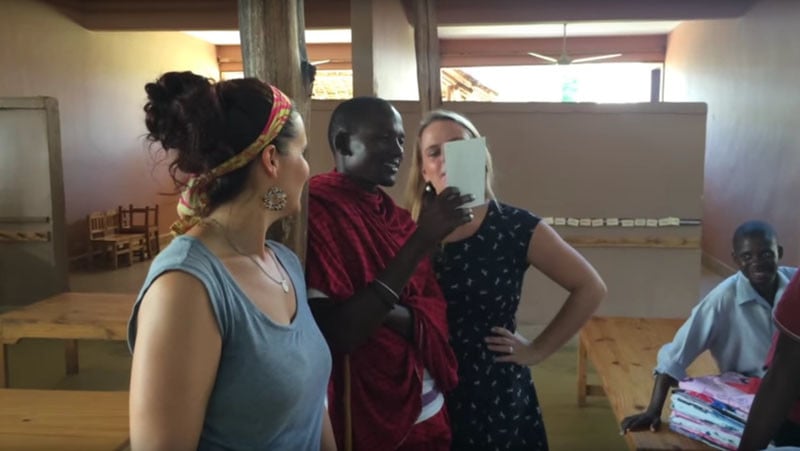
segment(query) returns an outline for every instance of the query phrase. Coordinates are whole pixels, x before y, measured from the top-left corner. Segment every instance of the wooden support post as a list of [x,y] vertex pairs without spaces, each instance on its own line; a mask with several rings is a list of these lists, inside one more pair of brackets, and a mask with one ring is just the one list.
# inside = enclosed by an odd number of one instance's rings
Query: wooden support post
[[[276,86],[293,99],[296,108],[303,118],[306,130],[310,130],[310,110],[314,68],[308,63],[304,35],[304,9],[303,0],[238,0],[238,11],[241,45],[243,56],[244,72],[247,77],[256,77]],[[287,244],[303,261],[305,253],[307,210],[307,197],[305,192],[302,199],[301,213],[278,224],[267,233],[269,237]]]
[[424,114],[433,109],[439,108],[442,102],[439,45],[437,27],[436,0],[414,0],[414,38],[415,44],[420,105]]
[[350,0],[351,46],[351,62],[353,78],[352,84],[354,97],[365,96],[376,96],[375,74],[374,11],[373,0]]

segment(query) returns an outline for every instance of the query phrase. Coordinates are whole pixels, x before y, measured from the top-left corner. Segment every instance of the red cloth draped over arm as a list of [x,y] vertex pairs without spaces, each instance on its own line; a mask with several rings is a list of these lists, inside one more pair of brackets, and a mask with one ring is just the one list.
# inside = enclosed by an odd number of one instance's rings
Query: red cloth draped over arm
[[[772,342],[767,358],[766,365],[770,366],[773,360],[778,338],[780,333],[784,333],[796,340],[800,340],[800,271],[798,271],[791,280],[774,310],[774,321],[778,327],[779,331],[774,334]],[[788,419],[797,424],[800,424],[800,401],[797,401],[789,412]]]
[[[428,369],[440,391],[446,392],[457,384],[456,361],[449,344],[446,316],[446,303],[436,281],[429,259],[424,259],[400,294],[400,302],[411,310],[415,321],[415,341],[411,343],[387,327],[380,327],[367,342],[350,355],[352,407],[354,450],[393,449],[401,443],[420,413],[423,367]],[[415,229],[415,225],[408,212],[398,207],[384,191],[367,192],[343,175],[334,172],[312,177],[309,190],[309,218],[307,264],[307,285],[326,294],[332,302],[343,302],[368,284],[385,268]],[[329,409],[340,447],[344,438],[343,383],[343,355],[334,355],[334,365],[329,393]]]

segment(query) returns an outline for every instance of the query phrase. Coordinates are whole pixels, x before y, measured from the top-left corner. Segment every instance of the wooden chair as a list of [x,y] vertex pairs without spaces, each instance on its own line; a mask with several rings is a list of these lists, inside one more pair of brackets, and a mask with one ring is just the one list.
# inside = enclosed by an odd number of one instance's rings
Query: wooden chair
[[94,212],[87,216],[88,230],[89,234],[88,267],[92,267],[93,259],[95,252],[99,250],[101,254],[104,258],[110,258],[114,270],[118,267],[120,257],[127,257],[128,264],[132,264],[132,251],[131,247],[132,237],[118,234],[118,222],[119,218],[116,211],[112,210],[109,212]]
[[106,215],[101,212],[95,212],[87,215],[87,220],[89,231],[89,239],[95,239],[104,237],[106,232],[106,224],[105,226]]
[[158,210],[158,204],[154,207],[135,207],[131,204],[126,208],[118,206],[119,228],[120,233],[127,234],[144,234],[144,246],[147,254],[147,258],[151,258],[160,251],[159,237]]
[[130,249],[131,259],[136,255],[143,261],[148,257],[145,234],[130,230],[130,215],[124,214],[119,208],[106,211],[106,229],[108,234],[117,236],[117,241],[128,241],[128,248]]

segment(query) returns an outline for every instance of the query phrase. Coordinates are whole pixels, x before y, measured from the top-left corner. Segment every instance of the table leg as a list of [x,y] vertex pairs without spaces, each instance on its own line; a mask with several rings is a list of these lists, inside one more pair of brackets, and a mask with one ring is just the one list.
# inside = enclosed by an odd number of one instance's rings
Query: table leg
[[7,359],[7,343],[0,343],[0,388],[8,388],[9,377]]
[[578,349],[577,372],[577,400],[578,406],[582,407],[586,405],[587,388],[586,377],[587,369],[586,365],[587,357],[587,350],[581,338],[579,337]]
[[78,340],[70,339],[72,340],[65,340],[65,353],[66,375],[73,375],[78,374],[79,370],[78,351]]
[[115,243],[112,253],[113,260],[112,265],[113,269],[118,269],[118,250],[116,245]]
[[117,448],[116,447],[115,451],[131,451],[130,440],[131,439],[127,439],[126,441]]

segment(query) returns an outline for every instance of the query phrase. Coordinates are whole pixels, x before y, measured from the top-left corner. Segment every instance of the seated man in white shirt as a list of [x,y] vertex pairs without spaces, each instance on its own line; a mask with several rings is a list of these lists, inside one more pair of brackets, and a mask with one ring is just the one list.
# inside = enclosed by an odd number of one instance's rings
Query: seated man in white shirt
[[679,380],[686,378],[686,370],[702,352],[709,350],[721,373],[731,371],[750,376],[763,376],[764,364],[776,328],[772,320],[773,309],[797,268],[777,266],[784,250],[778,244],[775,231],[769,224],[759,221],[749,221],[739,226],[734,233],[732,257],[740,270],[719,284],[693,309],[690,316],[677,332],[672,342],[665,345],[660,349],[655,370],[655,382],[649,406],[643,412],[624,418],[620,425],[622,433],[644,429],[657,430],[661,422],[661,413],[670,387],[676,386]]

